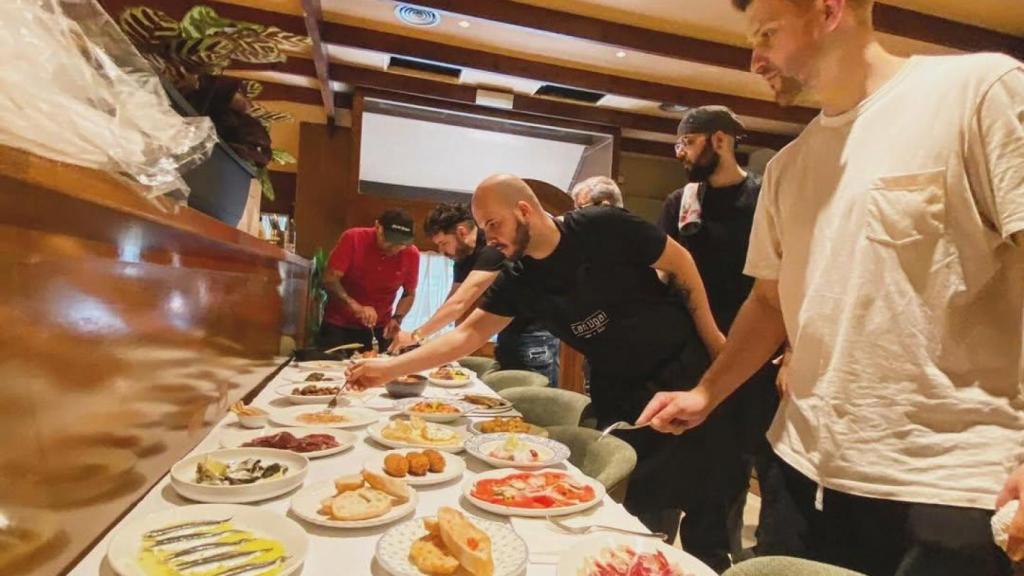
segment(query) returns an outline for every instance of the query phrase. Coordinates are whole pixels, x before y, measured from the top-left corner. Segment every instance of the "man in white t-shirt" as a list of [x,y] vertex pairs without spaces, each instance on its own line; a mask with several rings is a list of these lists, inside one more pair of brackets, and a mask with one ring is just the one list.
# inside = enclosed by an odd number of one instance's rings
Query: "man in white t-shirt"
[[[754,47],[752,69],[767,80],[781,104],[818,101],[823,113],[768,164],[755,217],[745,272],[758,280],[731,328],[726,348],[693,391],[658,394],[639,418],[664,432],[680,433],[697,425],[775,352],[787,336],[794,349],[788,365],[788,392],[767,436],[786,469],[781,490],[789,494],[790,512],[782,522],[800,532],[789,553],[823,560],[875,575],[1010,574],[1008,557],[993,544],[988,522],[994,508],[1024,492],[1024,176],[1024,65],[1010,57],[994,54],[901,58],[886,53],[874,39],[870,0],[732,0],[746,15]],[[1008,551],[1015,560],[1024,556],[1024,514],[1014,518]]]

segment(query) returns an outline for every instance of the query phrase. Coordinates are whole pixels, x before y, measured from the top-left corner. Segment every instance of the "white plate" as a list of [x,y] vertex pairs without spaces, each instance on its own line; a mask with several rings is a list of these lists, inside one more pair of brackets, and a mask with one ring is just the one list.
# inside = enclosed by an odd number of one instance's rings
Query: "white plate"
[[[340,387],[344,384],[344,380],[337,381],[305,383],[298,382],[291,384],[281,385],[275,388],[276,394],[286,399],[293,404],[303,405],[314,404],[328,404],[335,395],[301,395],[291,393],[296,388],[301,387],[307,384],[314,384],[326,386],[336,386]],[[349,404],[349,400],[344,395],[340,395],[338,405],[345,406]]]
[[[549,432],[542,427],[533,424],[527,423],[531,428],[531,432],[519,433],[528,435],[546,438],[549,436]],[[489,434],[480,430],[480,426],[491,419],[490,418],[485,420],[478,420],[471,422],[467,429],[475,435]]]
[[[408,558],[412,543],[427,534],[427,530],[422,526],[423,518],[417,518],[392,527],[378,541],[376,549],[376,558],[383,568],[393,576],[425,576]],[[491,521],[467,515],[470,521],[489,536],[492,546],[492,554],[494,561],[494,576],[517,576],[525,570],[528,558],[527,547],[522,538],[507,524]],[[456,574],[466,574],[463,570]]]
[[[288,492],[301,485],[308,471],[309,460],[303,455],[287,451],[264,448],[238,448],[218,450],[189,456],[172,465],[170,473],[171,484],[180,495],[190,500],[213,503],[245,503],[265,500]],[[208,456],[225,463],[257,458],[266,463],[280,463],[288,466],[288,472],[283,476],[275,479],[259,481],[252,484],[211,486],[199,484],[195,482],[197,464]]]
[[[495,467],[506,468],[536,469],[553,466],[567,459],[570,455],[570,450],[566,445],[552,439],[525,434],[501,433],[475,435],[466,441],[465,448],[471,455]],[[509,437],[515,435],[521,444],[538,451],[541,460],[534,462],[515,462],[490,456],[489,452],[501,447]]]
[[458,444],[446,445],[441,445],[423,444],[399,441],[386,438],[382,435],[382,429],[389,423],[386,421],[376,423],[367,429],[368,435],[375,441],[390,448],[416,448],[420,449],[431,448],[446,452],[456,453],[463,450],[463,445],[469,435],[468,433],[462,430],[439,424],[430,423],[429,425],[448,429],[456,433],[459,439]]
[[423,374],[427,376],[429,383],[439,387],[448,388],[456,388],[465,386],[473,382],[476,377],[476,373],[468,369],[459,367],[459,369],[469,374],[469,378],[462,380],[439,379],[431,376],[434,371],[433,369]]
[[672,547],[654,538],[609,533],[595,536],[580,543],[562,555],[557,568],[557,576],[576,576],[587,573],[582,571],[588,557],[597,557],[603,549],[627,545],[640,553],[654,553],[661,551],[669,561],[677,566],[688,576],[716,576],[715,572],[697,559],[678,548]]
[[298,369],[309,372],[339,372],[343,373],[351,361],[347,360],[315,360],[317,361],[293,362],[292,366]]
[[414,511],[418,503],[418,495],[414,490],[410,490],[411,499],[405,503],[394,507],[388,513],[378,517],[356,521],[342,521],[323,516],[318,513],[322,501],[333,496],[337,493],[333,482],[323,482],[306,487],[296,493],[292,499],[291,508],[294,513],[304,520],[317,525],[334,528],[364,528],[389,524],[406,516]]
[[[374,423],[379,419],[380,415],[376,412],[365,408],[347,407],[335,409],[334,413],[348,417],[345,421],[334,424],[318,423],[311,426],[329,428],[355,428]],[[270,420],[277,425],[293,427],[306,427],[312,425],[296,419],[302,414],[321,411],[320,407],[308,405],[300,405],[272,411],[270,415]]]
[[[331,370],[319,370],[305,371],[299,370],[283,371],[280,375],[281,380],[289,383],[298,384],[314,384],[321,383],[334,385],[345,382],[346,378],[344,369],[333,369]],[[307,381],[306,379],[313,373],[322,373],[327,379],[318,381]]]
[[[598,481],[583,475],[570,473],[563,470],[551,469],[528,471],[504,470],[499,469],[481,473],[463,484],[463,494],[470,502],[481,509],[501,515],[508,516],[537,517],[565,515],[583,511],[600,503],[606,492],[604,486]],[[577,483],[586,484],[593,488],[595,496],[592,500],[569,506],[546,508],[525,508],[499,505],[484,501],[472,495],[473,488],[478,481],[488,479],[500,479],[515,474],[539,474],[545,472],[550,472],[568,475]]]
[[339,443],[337,447],[311,452],[297,452],[311,459],[328,456],[351,448],[359,438],[355,433],[336,429],[324,428],[269,428],[257,430],[225,430],[220,437],[220,445],[225,448],[243,448],[242,444],[250,441],[258,437],[272,435],[287,431],[297,437],[301,437],[311,434],[324,434],[332,436]]
[[[215,520],[230,518],[234,528],[249,530],[260,536],[276,540],[283,545],[288,559],[280,568],[280,574],[284,576],[294,573],[306,557],[308,546],[308,537],[296,522],[279,513],[248,506],[224,504],[203,504],[169,508],[126,523],[115,531],[111,537],[107,555],[108,562],[119,576],[146,576],[146,572],[138,565],[143,536],[146,532],[184,523]],[[237,563],[245,563],[244,558]]]
[[[447,452],[439,451],[446,461],[445,471],[438,473],[429,472],[424,476],[420,477],[408,475],[401,479],[411,486],[423,486],[443,483],[461,476],[465,470],[466,466],[465,461],[460,457]],[[384,471],[384,459],[389,454],[396,453],[404,455],[408,453],[421,451],[417,449],[408,448],[392,450],[382,453],[376,453],[364,463],[364,470],[387,475]]]
[[[395,403],[395,408],[407,415],[420,417],[423,421],[442,423],[451,422],[461,417],[466,413],[472,411],[473,407],[469,405],[456,400],[451,400],[439,398],[426,398],[418,397],[416,398],[408,398],[400,400]],[[425,413],[412,410],[413,406],[423,402],[435,402],[444,404],[453,407],[459,411],[457,412],[445,414],[435,413]]]

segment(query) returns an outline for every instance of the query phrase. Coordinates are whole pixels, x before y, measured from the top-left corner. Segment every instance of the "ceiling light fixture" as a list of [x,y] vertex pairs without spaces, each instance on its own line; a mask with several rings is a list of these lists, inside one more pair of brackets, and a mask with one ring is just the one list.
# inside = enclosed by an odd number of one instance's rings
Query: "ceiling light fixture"
[[621,50],[615,53],[616,57],[621,58],[625,58],[627,54],[626,53],[625,51],[621,51]]
[[687,111],[689,107],[683,105],[671,103],[662,103],[657,107],[662,111],[672,113],[683,113]]
[[466,28],[470,27],[470,22],[469,22],[465,20],[462,20],[458,22],[458,26],[463,27],[461,28]]

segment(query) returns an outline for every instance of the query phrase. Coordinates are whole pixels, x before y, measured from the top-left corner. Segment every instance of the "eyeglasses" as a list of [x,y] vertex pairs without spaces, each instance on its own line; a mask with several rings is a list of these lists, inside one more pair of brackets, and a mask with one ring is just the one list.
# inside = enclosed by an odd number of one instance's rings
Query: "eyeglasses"
[[690,148],[696,145],[701,139],[706,137],[708,135],[702,134],[692,136],[685,136],[679,141],[677,141],[674,147],[675,151],[678,153],[687,148]]

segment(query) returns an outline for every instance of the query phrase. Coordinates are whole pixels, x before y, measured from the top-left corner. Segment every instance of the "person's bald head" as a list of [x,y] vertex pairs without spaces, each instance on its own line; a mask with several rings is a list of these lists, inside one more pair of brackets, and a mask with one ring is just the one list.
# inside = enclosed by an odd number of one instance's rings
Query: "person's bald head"
[[484,230],[488,243],[500,250],[508,259],[513,260],[520,258],[528,247],[530,236],[530,228],[539,218],[547,218],[538,199],[524,180],[512,175],[500,174],[487,177],[475,190],[472,201],[472,208],[475,219]]

